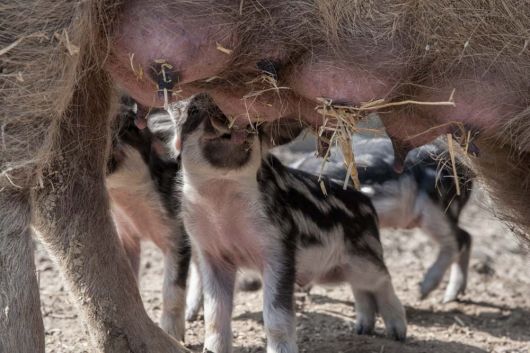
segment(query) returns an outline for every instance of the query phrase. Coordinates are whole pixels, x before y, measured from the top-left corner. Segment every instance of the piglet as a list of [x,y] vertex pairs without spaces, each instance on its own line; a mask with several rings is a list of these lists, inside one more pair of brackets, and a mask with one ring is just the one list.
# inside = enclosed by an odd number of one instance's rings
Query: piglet
[[368,197],[351,189],[343,191],[341,185],[325,179],[321,183],[311,174],[287,168],[268,152],[272,145],[288,142],[302,130],[298,122],[283,121],[251,127],[231,126],[228,120],[207,96],[200,95],[187,102],[177,102],[168,109],[174,121],[176,133],[171,145],[176,155],[180,155],[182,164],[182,219],[197,257],[204,288],[205,334],[204,352],[225,353],[232,352],[231,319],[236,272],[241,268],[256,269],[262,275],[264,295],[263,313],[268,353],[297,353],[293,293],[295,284],[302,286],[312,283],[350,283],[355,297],[357,314],[356,330],[360,335],[373,332],[377,310],[382,315],[388,336],[403,341],[406,336],[406,321],[404,309],[394,291],[390,275],[384,262],[376,213]]
[[[393,228],[404,229],[419,228],[433,239],[439,246],[439,251],[434,262],[426,272],[420,286],[420,297],[425,298],[440,285],[445,274],[450,269],[449,281],[442,301],[447,302],[456,300],[466,289],[472,241],[471,235],[459,225],[459,218],[471,195],[474,175],[457,157],[454,171],[446,148],[440,141],[417,148],[409,153],[404,163],[403,173],[397,173],[394,169],[394,155],[391,141],[387,138],[357,139],[354,146],[361,187],[361,191],[370,197],[378,214],[381,228]],[[345,180],[347,171],[344,167],[340,151],[334,147],[330,159],[322,166],[323,160],[315,157],[314,153],[308,153],[291,164],[291,166],[316,174],[322,171],[326,176],[338,180]]]
[[188,239],[179,216],[180,212],[180,190],[176,182],[180,168],[180,161],[169,158],[170,151],[166,151],[164,141],[169,140],[171,135],[165,135],[160,126],[168,123],[166,112],[161,110],[155,110],[150,113],[158,123],[158,129],[145,129],[136,103],[129,98],[123,97],[121,111],[114,124],[111,155],[109,159],[106,185],[111,201],[111,212],[123,246],[137,281],[140,267],[141,240],[152,240],[164,254],[163,304],[160,326],[170,335],[182,341],[184,337],[185,323],[184,319],[186,284],[191,255],[191,250]]
[[[129,260],[135,277],[138,282],[142,240],[150,240],[164,253],[163,305],[160,326],[169,334],[179,340],[184,340],[185,328],[184,317],[189,320],[194,319],[202,304],[202,292],[200,276],[196,275],[196,265],[192,257],[191,244],[180,219],[180,160],[165,146],[174,139],[173,124],[169,115],[163,110],[153,109],[149,112],[125,95],[122,99],[120,112],[114,121],[111,154],[108,162],[106,184],[111,200],[111,211],[121,242]],[[257,290],[261,283],[247,274],[241,277],[237,287],[242,290]]]

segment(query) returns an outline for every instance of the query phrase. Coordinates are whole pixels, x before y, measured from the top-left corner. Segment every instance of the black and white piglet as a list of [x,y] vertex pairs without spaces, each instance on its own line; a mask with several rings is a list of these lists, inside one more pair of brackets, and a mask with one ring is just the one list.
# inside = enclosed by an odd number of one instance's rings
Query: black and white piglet
[[[201,277],[195,273],[197,267],[192,260],[191,244],[180,219],[180,159],[172,154],[166,147],[174,136],[172,120],[164,110],[153,109],[148,113],[141,110],[131,98],[123,97],[121,106],[121,110],[114,122],[111,153],[108,164],[106,183],[111,202],[111,212],[120,238],[136,278],[138,280],[142,240],[150,240],[164,253],[163,303],[161,319],[161,327],[169,334],[179,340],[183,340],[185,332],[184,312],[186,307],[186,318],[190,319],[196,314],[202,302]],[[244,290],[254,290],[259,288],[259,281],[249,276],[243,276],[238,283],[238,288]],[[187,283],[189,268],[191,272],[189,287]],[[191,288],[186,297],[187,287]],[[146,120],[147,115],[152,118]]]
[[[140,242],[145,239],[153,241],[164,255],[163,305],[161,319],[161,327],[169,334],[179,340],[183,340],[185,325],[184,317],[186,285],[191,254],[191,249],[180,218],[180,190],[176,182],[180,168],[180,161],[167,158],[164,141],[169,138],[159,129],[156,135],[147,129],[139,129],[136,124],[139,120],[136,103],[127,98],[123,98],[121,111],[114,124],[111,154],[109,159],[106,185],[111,201],[111,211],[118,233],[135,275],[138,279],[141,249]],[[166,111],[154,111],[150,113],[161,124],[163,118],[167,116]]]
[[[444,302],[454,301],[465,290],[467,283],[468,269],[472,240],[470,235],[458,225],[460,215],[470,196],[472,189],[472,172],[457,158],[456,169],[460,191],[460,196],[456,191],[456,185],[452,167],[446,148],[440,144],[425,145],[410,152],[405,161],[403,173],[399,174],[394,171],[393,165],[394,161],[392,145],[389,139],[383,138],[361,139],[354,143],[354,147],[362,191],[370,197],[378,214],[381,227],[408,229],[418,227],[430,236],[439,244],[440,248],[437,258],[427,271],[420,285],[420,292],[423,299],[438,287],[449,267],[451,267],[449,280],[444,297]],[[347,176],[339,150],[334,149],[329,162],[325,164],[323,172],[326,176],[342,181]],[[314,153],[309,153],[304,157],[294,162],[290,166],[316,174],[320,172],[323,160],[315,158]]]
[[[374,327],[376,311],[382,315],[388,335],[399,340],[404,340],[406,335],[406,321],[404,309],[394,291],[389,273],[385,265],[379,237],[376,213],[368,197],[354,190],[342,191],[342,185],[325,180],[326,197],[315,177],[307,173],[286,168],[273,156],[267,153],[273,141],[280,144],[290,140],[287,126],[264,124],[258,127],[258,132],[238,128],[228,129],[228,120],[206,96],[196,96],[190,103],[180,102],[173,104],[170,110],[177,134],[171,144],[182,157],[182,218],[197,256],[204,285],[205,337],[205,352],[227,353],[232,351],[231,321],[234,281],[238,269],[247,267],[255,269],[262,275],[264,294],[264,323],[268,340],[267,353],[297,353],[293,293],[295,284],[348,282],[351,286],[355,297],[357,314],[356,328],[358,333],[370,333]],[[294,130],[300,130],[298,123],[293,123]]]

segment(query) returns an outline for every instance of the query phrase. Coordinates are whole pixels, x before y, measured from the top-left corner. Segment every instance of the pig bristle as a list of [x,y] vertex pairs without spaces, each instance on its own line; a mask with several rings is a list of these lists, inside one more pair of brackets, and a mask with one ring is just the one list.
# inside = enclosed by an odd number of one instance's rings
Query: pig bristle
[[[35,185],[38,169],[44,167],[51,151],[51,146],[57,142],[59,124],[75,90],[75,85],[86,70],[100,70],[108,53],[108,33],[115,12],[105,8],[103,0],[84,4],[62,2],[56,6],[52,6],[47,2],[29,2],[18,1],[0,5],[0,11],[4,27],[0,36],[0,75],[1,79],[0,100],[2,111],[0,122],[4,144],[0,157],[0,174],[5,175],[9,174],[16,185]],[[23,81],[14,79],[15,75],[23,77]],[[72,121],[70,125],[74,130],[76,122]]]
[[28,35],[22,36],[17,39],[10,44],[1,49],[0,50],[0,56],[7,54],[7,53],[18,45],[23,41],[30,38],[42,38],[47,39],[47,37],[45,33],[41,32],[37,32]]
[[57,32],[54,33],[54,37],[60,41],[63,42],[68,52],[71,56],[79,54],[79,50],[80,50],[79,46],[76,45],[71,42],[69,37],[68,32],[64,27],[61,33]]

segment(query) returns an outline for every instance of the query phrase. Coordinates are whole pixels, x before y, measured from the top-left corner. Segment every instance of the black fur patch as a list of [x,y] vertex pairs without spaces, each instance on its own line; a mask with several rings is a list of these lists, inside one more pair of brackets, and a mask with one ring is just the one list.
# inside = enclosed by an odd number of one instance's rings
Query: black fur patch
[[203,156],[213,167],[224,169],[236,169],[242,167],[249,161],[251,153],[250,144],[246,142],[241,144],[234,144],[230,142],[231,134],[221,134],[212,126],[211,119],[215,119],[223,123],[227,123],[228,119],[207,95],[200,95],[190,102],[188,109],[188,117],[181,127],[182,135],[182,142],[184,147],[185,142],[189,135],[201,126],[204,128],[205,134],[209,136],[208,138],[201,138],[199,142],[201,146]]
[[[353,217],[339,207],[329,206],[329,210],[325,211],[305,196],[303,191],[298,189],[296,185],[302,185],[315,199],[325,199],[319,184],[318,177],[305,172],[284,167],[278,159],[272,155],[267,155],[258,173],[258,182],[262,196],[269,210],[269,216],[275,224],[281,225],[284,234],[293,237],[292,230],[296,230],[296,243],[303,248],[305,247],[318,246],[323,244],[322,234],[338,226],[343,226],[345,239],[349,251],[354,255],[367,258],[385,269],[383,258],[365,241],[366,237],[373,237],[377,244],[379,240],[378,223],[375,210],[369,198],[363,194],[350,188],[343,190],[342,186],[325,178],[323,179],[327,193],[341,201],[353,215]],[[294,220],[292,211],[298,211],[317,225],[319,229],[316,235],[302,232]],[[361,212],[361,206],[366,210],[370,210],[369,214],[365,215]],[[279,184],[286,184],[286,190],[281,189]]]
[[175,281],[175,284],[181,288],[186,289],[189,270],[190,264],[191,262],[192,250],[190,242],[186,232],[184,226],[181,226],[181,236],[178,243],[177,248],[178,263],[177,274]]

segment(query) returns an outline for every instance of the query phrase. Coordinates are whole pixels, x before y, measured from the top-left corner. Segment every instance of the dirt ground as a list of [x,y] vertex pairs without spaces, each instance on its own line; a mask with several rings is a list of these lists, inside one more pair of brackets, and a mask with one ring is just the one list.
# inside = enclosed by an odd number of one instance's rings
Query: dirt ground
[[[328,288],[314,286],[310,293],[296,293],[298,346],[301,353],[431,353],[530,353],[530,255],[522,251],[514,235],[493,217],[484,191],[476,187],[472,199],[465,209],[460,223],[474,238],[467,293],[457,303],[441,304],[445,282],[425,300],[419,300],[419,283],[424,273],[436,256],[437,248],[420,230],[383,230],[382,235],[386,261],[392,275],[397,294],[405,306],[409,323],[407,342],[403,344],[386,339],[383,334],[384,326],[378,319],[376,336],[357,336],[354,331],[355,314],[352,294],[348,286]],[[46,333],[47,353],[81,353],[89,351],[87,338],[81,321],[56,266],[41,246],[37,244],[37,263]],[[260,292],[237,293],[233,318],[234,353],[265,352],[265,339],[262,317],[262,297]],[[162,256],[152,244],[144,243],[141,270],[141,293],[148,312],[154,320],[158,322],[161,312]],[[197,321],[188,324],[185,343],[194,351],[201,352],[204,332],[202,317]],[[314,143],[307,138],[279,152],[284,161],[294,160],[302,153],[314,149]]]
[[[459,303],[441,304],[442,290],[437,290],[425,301],[418,300],[418,284],[423,273],[434,258],[437,250],[426,236],[418,231],[399,231],[385,230],[382,235],[386,257],[398,295],[406,307],[409,324],[409,336],[405,345],[385,339],[381,320],[377,323],[378,333],[374,336],[356,336],[353,328],[355,315],[352,294],[347,286],[330,288],[314,287],[309,295],[302,293],[296,294],[299,352],[314,353],[364,352],[371,353],[417,353],[428,352],[481,353],[485,352],[530,353],[530,257],[522,253],[513,235],[486,211],[487,203],[479,192],[468,206],[461,223],[475,238],[467,293]],[[38,245],[37,261],[46,334],[47,353],[89,352],[88,342],[81,322],[56,267],[42,247]],[[238,293],[233,318],[235,352],[265,352],[265,342],[261,314],[261,293]],[[158,321],[161,311],[162,263],[160,253],[152,244],[145,243],[141,269],[141,292],[148,311],[154,320]],[[203,321],[188,324],[186,342],[192,349],[200,351],[203,338]]]

